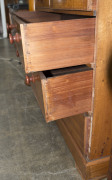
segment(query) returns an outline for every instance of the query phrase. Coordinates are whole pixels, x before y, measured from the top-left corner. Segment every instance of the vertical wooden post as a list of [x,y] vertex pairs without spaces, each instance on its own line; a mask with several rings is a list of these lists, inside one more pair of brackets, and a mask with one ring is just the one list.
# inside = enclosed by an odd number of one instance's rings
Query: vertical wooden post
[[96,49],[95,60],[96,64],[95,77],[94,101],[93,106],[93,119],[91,132],[92,137],[90,147],[89,159],[91,159],[91,160],[103,157],[110,155],[111,143],[112,136],[111,133],[112,110],[112,0],[98,0],[97,12],[96,17],[97,17],[96,34]]
[[35,11],[35,0],[29,0],[29,11]]

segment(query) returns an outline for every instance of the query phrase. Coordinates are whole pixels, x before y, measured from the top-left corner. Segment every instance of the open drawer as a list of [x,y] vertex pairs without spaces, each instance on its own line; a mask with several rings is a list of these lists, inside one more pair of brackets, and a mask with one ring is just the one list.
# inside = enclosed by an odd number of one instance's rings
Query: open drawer
[[91,111],[92,91],[93,74],[93,70],[90,68],[84,65],[81,66],[73,67],[55,70],[41,72],[30,74],[30,76],[27,76],[26,79],[27,84],[31,83],[34,93],[41,108],[47,122],[53,121],[59,119],[86,112]]
[[57,21],[61,19],[61,16],[58,14],[52,14],[52,17],[50,13],[42,12],[32,12],[20,10],[20,11],[13,12],[13,14],[11,11],[10,16],[11,20],[9,21],[11,21],[11,25],[8,26],[8,30],[12,31],[11,32],[9,36],[10,40],[10,43],[13,44],[15,42],[17,50],[18,51],[20,60],[25,67],[24,58],[22,43],[21,34],[20,25],[22,24],[35,23],[40,22],[44,22]]
[[[46,13],[46,17],[44,12],[44,21],[46,20],[47,22],[43,22],[42,20],[42,16],[39,14],[43,12],[38,12],[36,16],[36,18],[31,18],[33,19],[24,16],[23,19],[23,23],[19,23],[21,22],[14,16],[15,20],[20,25],[20,30],[22,43],[24,60],[25,72],[27,73],[55,69],[62,68],[84,64],[88,64],[93,62],[94,60],[94,53],[95,31],[95,18],[86,18],[78,16],[72,16],[73,19],[69,19],[70,16],[67,17],[67,20],[62,20],[62,15],[59,15],[50,13]],[[22,15],[18,15],[22,20]],[[36,23],[31,23],[31,21],[35,22]],[[30,23],[28,23],[28,18],[29,20]]]

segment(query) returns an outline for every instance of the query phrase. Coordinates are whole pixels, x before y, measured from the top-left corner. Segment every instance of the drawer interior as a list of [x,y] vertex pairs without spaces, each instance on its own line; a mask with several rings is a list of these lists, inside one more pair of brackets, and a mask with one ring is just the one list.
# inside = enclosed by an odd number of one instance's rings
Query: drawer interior
[[23,21],[23,23],[32,23],[43,22],[58,21],[63,20],[78,19],[93,18],[94,18],[93,16],[89,16],[73,15],[68,14],[56,13],[40,12],[38,11],[34,12],[22,11],[18,11],[13,14]]
[[70,67],[58,69],[53,70],[43,71],[43,75],[44,74],[46,78],[50,78],[58,76],[70,74],[75,73],[86,71],[92,70],[93,69],[86,65],[78,65],[80,66]]

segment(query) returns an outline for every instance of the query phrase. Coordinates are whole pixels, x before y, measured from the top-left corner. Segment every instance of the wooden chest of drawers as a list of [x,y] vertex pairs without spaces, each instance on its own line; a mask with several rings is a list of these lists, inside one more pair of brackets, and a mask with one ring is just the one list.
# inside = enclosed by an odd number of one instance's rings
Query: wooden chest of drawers
[[[110,0],[98,1],[96,17],[91,16],[91,17],[68,15],[41,12],[31,13],[29,16],[26,11],[26,16],[18,13],[12,14],[12,22],[18,26],[11,31],[14,33],[20,33],[21,35],[18,44],[18,38],[13,37],[13,41],[16,41],[17,46],[21,46],[23,53],[19,52],[23,58],[25,71],[27,75],[26,81],[32,88],[47,122],[55,120],[63,135],[72,153],[83,179],[100,179],[107,176],[110,151],[112,134],[111,133],[111,125],[112,115],[111,111],[112,103],[112,80],[111,71],[112,73],[111,50],[112,34],[111,11],[112,3]],[[95,8],[96,1],[88,1],[93,9],[89,10],[87,9],[79,11],[74,11],[75,7],[73,3],[67,5],[67,1],[60,1],[62,3],[62,7],[57,4],[54,4],[58,9],[54,11],[55,10],[50,7],[53,6],[53,1],[51,2],[49,11],[58,12],[60,8],[64,8],[64,12],[69,13],[82,15],[82,11],[86,15],[97,8]],[[48,9],[46,8],[43,10],[48,11]],[[40,10],[41,11],[44,5]]]

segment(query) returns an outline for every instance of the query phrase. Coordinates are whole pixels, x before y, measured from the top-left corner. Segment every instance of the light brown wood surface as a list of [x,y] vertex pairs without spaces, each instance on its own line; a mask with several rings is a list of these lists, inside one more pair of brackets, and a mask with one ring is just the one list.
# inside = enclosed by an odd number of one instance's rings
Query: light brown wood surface
[[56,0],[52,0],[52,8],[55,9],[66,9],[75,10],[73,9],[78,10],[87,10],[87,4],[88,4],[87,0],[82,0],[84,1],[80,0],[59,0],[61,1]]
[[[35,95],[37,99],[47,122],[48,122],[75,115],[81,113],[89,111],[91,111],[91,105],[92,91],[93,71],[90,69],[86,70],[85,67],[81,73],[80,70],[79,70],[75,72],[72,67],[72,72],[70,67],[67,72],[66,69],[63,72],[62,70],[50,72],[46,72],[46,73],[51,75],[49,77],[44,73],[40,72],[39,73],[39,80],[36,80],[34,84],[32,82],[32,85]],[[36,77],[37,72],[33,75]],[[79,133],[81,132],[77,129]],[[77,142],[78,144],[78,140],[77,138]],[[83,132],[82,135],[83,137]]]
[[87,159],[89,147],[90,134],[91,124],[91,115],[90,117],[89,113],[85,113],[85,117],[84,130],[84,155]]
[[95,10],[96,10],[97,4],[97,0],[92,0],[92,9]]
[[[108,157],[101,159],[100,159],[93,161],[88,161],[82,154],[80,150],[79,146],[76,142],[72,135],[71,130],[72,127],[69,126],[69,122],[69,118],[65,118],[67,119],[63,119],[56,121],[56,122],[67,144],[74,158],[79,171],[80,171],[81,174],[83,179],[86,180],[97,180],[102,179],[107,176],[108,169],[109,163],[110,158]],[[75,123],[75,121],[79,120],[79,124],[81,124],[80,121],[82,118],[85,124],[85,119],[83,113],[82,115],[76,116],[74,116],[71,120],[73,121],[71,125]],[[65,122],[66,120],[66,124]]]
[[[17,28],[16,28],[12,30],[12,34],[15,35],[15,33],[17,33],[21,34],[20,25],[21,24],[29,23],[33,22],[31,23],[39,22],[52,21],[56,21],[61,19],[61,15],[56,14],[52,14],[52,15],[51,17],[51,13],[41,12],[31,12],[24,10],[26,11],[20,11],[22,10],[14,12],[13,13],[12,15],[11,13],[11,17],[12,23],[13,25],[17,25]],[[23,65],[24,67],[24,60],[23,51],[22,42],[18,42],[20,43],[16,43],[17,50],[19,51],[19,58]]]
[[[43,95],[41,82],[42,81],[38,80],[36,81],[34,82],[36,83],[31,83],[31,88],[32,86],[33,91],[38,103],[43,114],[45,117],[45,113],[44,104]],[[39,73],[35,73],[35,76],[39,76]]]
[[90,146],[90,150],[89,159],[95,159],[106,156],[110,154],[111,145],[112,141],[111,125],[112,119],[112,109],[111,111],[112,105],[112,1],[110,0],[102,0],[104,1],[99,0],[98,3],[97,21],[96,34],[96,63],[95,84],[94,98],[93,111],[93,119],[91,132],[92,137]]
[[[59,0],[61,1],[57,0],[50,0],[50,8],[57,9],[72,10],[82,10],[89,11],[95,9],[95,6],[96,0],[82,0],[84,1],[80,0]],[[43,7],[46,7],[44,4],[43,2]],[[38,7],[38,4],[37,5]]]
[[51,13],[53,14],[46,12],[41,12],[37,11],[39,12],[35,11],[37,12],[22,11],[18,11],[13,13],[15,14],[13,15],[17,16],[20,20],[16,20],[19,21],[21,20],[25,23],[18,23],[21,24],[30,23],[45,22],[56,21],[61,20],[61,15],[59,14],[55,14]]
[[108,175],[107,180],[112,180],[112,145],[111,147],[110,160],[109,164]]
[[91,19],[78,19],[59,21],[45,23],[25,24],[21,25],[22,42],[24,55],[25,67],[25,71],[26,73],[45,70],[61,68],[70,66],[74,66],[82,64],[91,63],[93,62],[94,58],[94,48],[95,26],[95,19],[93,18]]
[[35,11],[35,0],[30,0],[28,1],[29,3],[29,11]]
[[36,7],[40,7],[38,8],[42,7],[46,8],[47,7],[54,9],[58,9],[71,10],[82,10],[89,11],[95,9],[96,0],[82,0],[84,1],[80,0],[59,0],[61,1],[57,0],[36,0]]
[[[71,133],[70,129],[69,129],[67,124],[65,125],[64,121],[66,121],[66,123],[69,123],[69,117],[68,119],[64,119],[63,121],[63,119],[56,121],[56,123],[58,126],[65,140],[65,141],[67,144],[74,158],[76,163],[80,169],[83,175],[84,173],[85,175],[86,168],[86,166],[85,168],[86,161],[83,156],[80,150],[79,149],[78,145],[76,144],[71,134]],[[80,125],[80,119],[83,119],[84,121],[84,116],[83,114],[77,118],[77,116],[74,116],[72,120],[73,121],[77,121],[78,118],[78,120]]]
[[77,145],[82,154],[84,155],[84,135],[85,131],[84,133],[85,123],[85,118],[83,114],[79,114],[81,115],[74,116],[68,117],[70,118],[65,118],[62,120],[65,125],[66,125],[70,132],[72,137]]
[[93,72],[91,69],[90,71],[86,71],[82,72],[72,73],[59,76],[49,77],[51,78],[46,78],[42,79],[42,88],[44,96],[44,102],[46,117],[45,117],[47,122],[74,115],[86,112],[91,111],[91,106],[92,92]]

